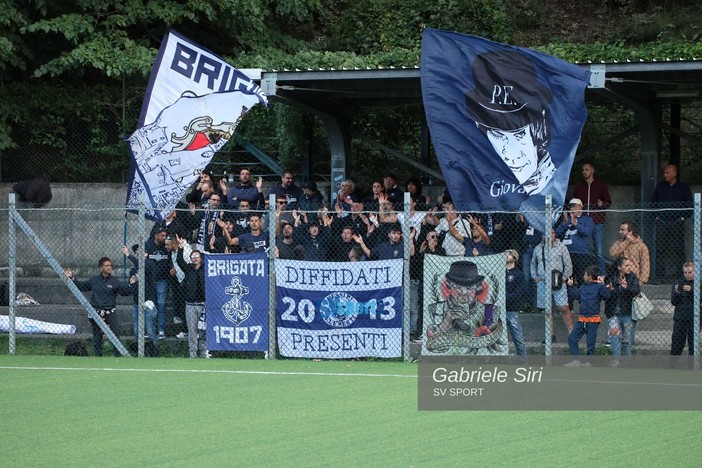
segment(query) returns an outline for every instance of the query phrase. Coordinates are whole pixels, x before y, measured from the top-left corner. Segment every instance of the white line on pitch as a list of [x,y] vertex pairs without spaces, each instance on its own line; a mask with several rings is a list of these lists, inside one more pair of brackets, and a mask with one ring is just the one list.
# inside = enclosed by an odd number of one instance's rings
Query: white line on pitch
[[75,371],[125,372],[184,373],[201,373],[224,374],[263,375],[282,375],[315,376],[354,377],[378,377],[401,378],[409,378],[416,379],[417,375],[387,374],[351,373],[298,372],[285,371],[256,371],[234,370],[196,369],[148,369],[126,368],[102,368],[88,367],[84,368],[66,367],[49,367],[27,366],[0,366],[0,369],[29,370]]

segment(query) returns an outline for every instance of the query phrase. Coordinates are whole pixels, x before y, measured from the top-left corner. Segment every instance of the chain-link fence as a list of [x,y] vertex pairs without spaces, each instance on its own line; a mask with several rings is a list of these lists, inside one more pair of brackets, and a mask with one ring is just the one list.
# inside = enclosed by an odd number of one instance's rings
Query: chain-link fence
[[[275,199],[262,211],[215,206],[179,209],[167,221],[155,225],[117,207],[57,208],[9,208],[11,235],[1,243],[9,255],[8,289],[15,307],[4,307],[2,330],[11,352],[74,352],[182,356],[252,356],[318,358],[414,358],[421,354],[565,354],[576,350],[601,354],[665,354],[695,349],[699,319],[699,283],[691,281],[687,259],[700,258],[699,205],[609,207],[604,219],[570,206],[557,216],[552,243],[542,237],[549,211],[531,213],[491,212],[455,213],[451,204],[429,205],[419,212],[408,197],[405,204],[379,200],[377,210],[368,211],[361,202],[300,212]],[[631,313],[642,292],[653,306],[647,317],[634,322]],[[109,344],[110,333],[98,321],[107,323],[121,345]],[[588,342],[578,342],[571,330],[590,335]]]

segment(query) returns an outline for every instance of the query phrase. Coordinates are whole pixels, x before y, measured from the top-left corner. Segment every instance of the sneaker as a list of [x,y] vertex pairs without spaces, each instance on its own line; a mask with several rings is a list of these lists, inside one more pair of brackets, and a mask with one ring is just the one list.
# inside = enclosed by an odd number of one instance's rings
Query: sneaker
[[183,322],[181,318],[176,316],[174,317],[173,318],[173,324],[178,325],[182,324]]
[[176,335],[177,340],[178,339],[187,339],[187,333],[183,332],[181,332]]
[[160,331],[158,335],[158,339],[161,340],[165,339],[165,333],[164,331]]

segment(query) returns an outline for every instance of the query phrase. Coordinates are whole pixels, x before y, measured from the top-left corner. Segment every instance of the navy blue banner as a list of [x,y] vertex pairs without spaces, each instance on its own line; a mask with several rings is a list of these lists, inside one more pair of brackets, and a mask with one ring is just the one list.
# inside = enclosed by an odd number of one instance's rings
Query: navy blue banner
[[205,256],[206,308],[206,338],[208,350],[241,351],[268,351],[269,335],[269,290],[268,259],[265,253],[252,253],[248,254],[209,254]]
[[590,71],[540,52],[493,42],[477,37],[426,28],[423,35],[421,54],[421,83],[426,116],[432,139],[447,186],[458,211],[503,210],[521,210],[532,226],[543,226],[543,219],[534,215],[534,210],[543,212],[545,196],[551,194],[555,208],[563,205],[570,172],[587,114],[584,102],[584,91],[588,84]]
[[345,263],[276,260],[276,318],[278,345],[281,355],[289,357],[320,358],[334,359],[360,357],[397,357],[401,356],[402,332],[402,259],[391,260]]

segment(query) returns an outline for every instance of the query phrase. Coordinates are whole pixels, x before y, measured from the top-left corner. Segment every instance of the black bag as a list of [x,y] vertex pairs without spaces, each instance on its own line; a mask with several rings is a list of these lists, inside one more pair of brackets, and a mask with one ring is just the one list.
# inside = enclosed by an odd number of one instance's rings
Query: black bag
[[560,271],[554,269],[553,271],[552,269],[552,290],[560,290],[563,284],[563,273]]
[[64,352],[64,356],[89,356],[86,347],[80,342],[70,342],[66,347]]
[[6,282],[2,282],[1,284],[0,282],[0,306],[9,306],[8,285]]
[[[552,279],[552,290],[557,291],[555,290],[560,290],[563,284],[563,273],[560,271],[555,269],[551,271]],[[545,254],[545,248],[542,242],[542,259],[544,271],[546,267]]]

